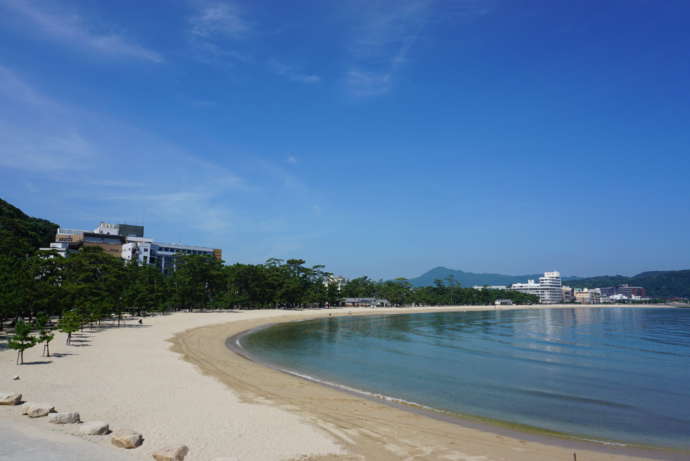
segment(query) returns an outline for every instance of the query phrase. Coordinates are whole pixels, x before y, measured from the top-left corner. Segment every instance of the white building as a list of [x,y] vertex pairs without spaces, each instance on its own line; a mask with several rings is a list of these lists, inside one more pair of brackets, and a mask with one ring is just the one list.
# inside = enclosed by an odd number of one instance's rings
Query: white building
[[545,272],[544,276],[540,277],[538,284],[534,280],[530,280],[526,283],[518,283],[512,284],[511,289],[517,291],[538,296],[541,304],[557,304],[563,302],[563,297],[561,277],[559,272],[556,271],[552,272]]
[[528,283],[515,283],[511,285],[511,290],[533,295],[540,296],[540,291],[541,287],[539,283],[537,283],[533,280],[528,280]]
[[222,253],[220,249],[171,243],[159,243],[150,238],[144,237],[144,227],[136,225],[101,222],[94,231],[59,228],[57,232],[55,242],[51,243],[49,248],[44,248],[40,250],[53,250],[64,256],[71,252],[76,251],[83,246],[98,246],[104,249],[107,253],[128,261],[135,261],[140,265],[154,265],[163,272],[168,273],[173,272],[176,268],[176,257],[187,255],[205,255],[212,256],[218,260],[222,260]]
[[221,261],[221,254],[220,250],[206,247],[169,243],[153,243],[151,246],[151,253],[150,264],[155,264],[163,273],[169,273],[176,270],[176,257],[187,255],[203,255],[212,256]]
[[122,258],[128,261],[135,261],[140,265],[148,264],[152,262],[151,257],[152,253],[153,239],[141,237],[126,237],[126,242],[122,246]]
[[478,290],[484,289],[499,290],[507,290],[508,288],[507,286],[503,285],[495,285],[491,286],[473,286],[473,289]]
[[562,284],[560,272],[555,271],[553,272],[545,272],[543,276],[539,278],[539,284],[541,288],[540,297],[540,303],[545,304],[557,304],[563,302]]

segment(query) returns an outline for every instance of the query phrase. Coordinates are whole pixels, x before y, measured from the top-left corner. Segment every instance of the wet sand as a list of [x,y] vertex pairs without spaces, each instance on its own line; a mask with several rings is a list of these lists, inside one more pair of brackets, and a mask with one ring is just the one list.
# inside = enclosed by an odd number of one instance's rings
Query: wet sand
[[[485,424],[431,417],[427,414],[335,389],[275,370],[229,351],[225,344],[227,338],[266,324],[301,320],[331,315],[360,315],[416,312],[421,309],[345,309],[330,311],[291,312],[271,318],[244,320],[194,329],[175,336],[173,350],[182,354],[185,359],[198,366],[203,373],[214,377],[236,391],[248,402],[267,402],[297,414],[328,433],[347,451],[347,455],[326,455],[315,459],[329,460],[356,459],[387,460],[413,459],[418,460],[436,460],[440,459],[473,461],[494,460],[572,460],[575,452],[580,460],[686,459],[687,455],[661,451],[615,446],[523,433]],[[447,308],[423,308],[422,311],[495,309],[491,307]]]

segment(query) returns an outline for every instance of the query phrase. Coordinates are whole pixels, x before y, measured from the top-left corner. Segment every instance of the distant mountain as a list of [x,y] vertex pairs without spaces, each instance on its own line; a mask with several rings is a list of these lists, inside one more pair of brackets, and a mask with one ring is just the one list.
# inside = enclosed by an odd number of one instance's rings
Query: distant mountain
[[[490,285],[511,285],[512,283],[525,282],[531,279],[536,280],[544,274],[513,275],[509,275],[490,273],[479,273],[465,272],[461,270],[455,270],[444,267],[436,267],[416,278],[408,279],[412,285],[417,287],[434,285],[434,281],[438,279],[445,279],[450,276],[454,277],[463,287],[468,287]],[[574,279],[577,277],[564,277],[564,280]]]
[[640,286],[645,288],[649,297],[656,298],[681,297],[690,298],[690,270],[679,270],[675,271],[658,271],[644,272],[631,277],[619,275],[611,276],[602,276],[586,278],[580,278],[576,280],[568,281],[568,285],[577,288],[591,288],[615,286],[625,284],[633,286]]
[[0,255],[4,255],[21,256],[35,252],[40,247],[47,247],[54,238],[58,225],[44,219],[34,218],[27,215],[19,209],[4,200],[0,199]]

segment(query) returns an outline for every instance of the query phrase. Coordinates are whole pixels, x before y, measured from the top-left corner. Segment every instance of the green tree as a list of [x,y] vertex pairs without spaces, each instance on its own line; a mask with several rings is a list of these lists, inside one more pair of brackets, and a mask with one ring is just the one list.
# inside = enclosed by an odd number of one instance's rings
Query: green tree
[[17,350],[17,359],[16,363],[19,365],[24,363],[24,351],[36,345],[37,339],[31,335],[31,326],[20,319],[15,326],[15,334],[9,339],[8,346],[12,349]]
[[221,262],[211,256],[199,255],[180,256],[176,261],[177,269],[173,275],[175,303],[190,310],[196,309],[205,309],[210,306],[215,305],[214,300],[224,285],[224,275]]
[[72,334],[80,329],[82,324],[82,319],[80,315],[77,311],[66,311],[63,315],[58,324],[58,328],[60,332],[67,333],[66,344],[71,344]]
[[122,302],[123,293],[125,284],[125,269],[122,260],[105,253],[100,247],[84,247],[76,254],[69,256],[66,260],[64,266],[64,289],[69,305],[78,311],[84,323],[93,319],[97,321],[111,313],[117,311]]
[[44,343],[42,354],[42,356],[50,357],[50,350],[49,346],[50,342],[54,339],[54,334],[50,330],[49,317],[44,313],[39,313],[36,318],[35,325],[39,332],[39,335],[37,339],[38,343]]
[[21,309],[23,294],[23,287],[21,281],[23,276],[18,268],[21,263],[21,259],[5,255],[0,255],[0,331],[3,331],[5,320],[13,318],[18,318]]

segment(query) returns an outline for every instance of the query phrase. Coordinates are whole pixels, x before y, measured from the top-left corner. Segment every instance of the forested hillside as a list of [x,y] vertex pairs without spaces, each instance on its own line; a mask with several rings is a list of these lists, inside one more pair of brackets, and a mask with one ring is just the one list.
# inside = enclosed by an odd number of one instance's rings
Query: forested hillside
[[24,212],[5,201],[0,198],[0,255],[17,256],[24,256],[32,253],[40,247],[48,246],[55,236],[58,225],[46,220],[28,216]]

